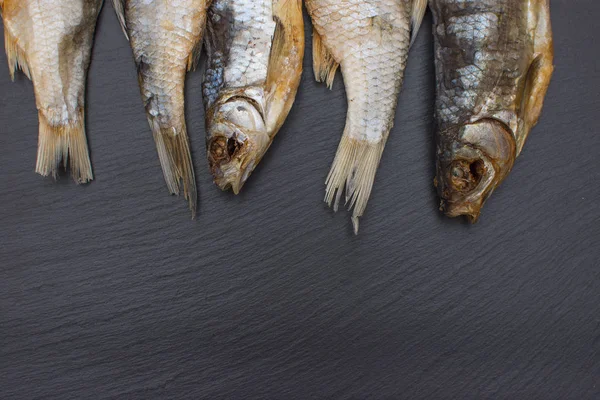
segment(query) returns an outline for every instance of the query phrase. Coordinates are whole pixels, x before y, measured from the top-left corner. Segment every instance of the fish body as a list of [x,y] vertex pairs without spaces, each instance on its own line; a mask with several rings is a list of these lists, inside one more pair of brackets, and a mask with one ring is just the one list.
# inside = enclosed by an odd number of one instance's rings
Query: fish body
[[157,149],[165,180],[170,192],[177,195],[181,192],[180,185],[194,215],[196,210],[197,194],[194,171],[185,120],[184,91],[186,72],[195,69],[200,53],[206,20],[206,13],[211,0],[113,0],[113,3],[131,46],[137,68],[140,91]]
[[14,71],[19,67],[33,82],[39,121],[39,133],[36,172],[44,176],[52,175],[56,178],[61,159],[66,169],[68,163],[73,179],[78,183],[84,183],[93,179],[92,170],[85,130],[85,88],[97,18],[102,6],[102,0],[0,0],[0,4],[5,32],[5,45],[11,76],[14,80]]
[[435,182],[441,200],[441,210],[451,217],[465,215],[473,222],[477,220],[484,202],[509,173],[532,127],[537,123],[553,70],[553,50],[548,0],[431,0],[430,5],[434,18],[435,59],[437,84],[436,109],[437,131],[437,172]]
[[362,216],[368,201],[382,153],[393,124],[397,100],[402,84],[411,41],[415,36],[426,8],[426,0],[306,0],[305,4],[313,22],[313,67],[317,81],[324,81],[331,87],[337,67],[341,68],[347,95],[348,106],[345,129],[332,166],[326,181],[326,201],[336,209],[345,186],[345,202],[353,209],[352,219],[355,232],[358,232],[358,218]]
[[208,161],[216,184],[223,190],[231,189],[237,194],[268,149],[291,109],[300,82],[304,49],[304,31],[301,0],[215,0],[210,8],[207,26],[206,48],[208,59],[203,86],[203,97],[206,113]]

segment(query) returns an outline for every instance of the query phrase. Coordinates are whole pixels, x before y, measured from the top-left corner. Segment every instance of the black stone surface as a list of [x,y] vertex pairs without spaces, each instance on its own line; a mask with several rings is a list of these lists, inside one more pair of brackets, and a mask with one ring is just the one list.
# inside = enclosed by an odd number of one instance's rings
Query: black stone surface
[[312,79],[309,39],[301,91],[287,123],[240,196],[220,192],[211,182],[205,159],[200,72],[188,75],[187,110],[200,194],[199,217],[192,222],[184,200],[168,196],[139,95],[132,56],[110,4],[106,3],[100,19],[88,84],[87,127],[96,181],[86,186],[76,186],[66,174],[56,183],[33,173],[37,141],[37,121],[32,85],[23,75],[10,84],[4,53],[0,54],[0,228],[0,399],[120,399],[231,398],[306,399],[313,398],[368,399],[600,399],[600,158],[599,116],[600,102],[600,35],[596,27],[600,4],[593,0],[552,0],[557,68],[541,118],[509,178],[489,200],[477,225],[441,216],[433,187],[433,79],[431,21],[429,14],[411,54],[396,120],[358,238],[352,235],[348,213],[333,214],[323,202],[324,182],[344,125],[346,100],[339,76],[331,92]]

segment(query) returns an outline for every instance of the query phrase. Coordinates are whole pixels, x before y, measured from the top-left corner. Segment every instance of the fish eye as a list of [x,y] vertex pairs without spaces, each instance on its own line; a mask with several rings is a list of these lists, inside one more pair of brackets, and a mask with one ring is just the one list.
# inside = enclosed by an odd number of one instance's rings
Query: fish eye
[[470,161],[464,160],[455,160],[450,167],[449,175],[451,187],[460,192],[467,192],[472,190],[479,184],[485,173],[485,163],[481,160]]
[[452,169],[452,176],[456,178],[461,178],[464,176],[464,172],[462,168],[458,166],[454,166]]
[[457,160],[452,163],[449,173],[450,185],[456,190],[462,192],[470,191],[475,187],[477,183],[474,178],[471,172],[471,162],[464,160]]

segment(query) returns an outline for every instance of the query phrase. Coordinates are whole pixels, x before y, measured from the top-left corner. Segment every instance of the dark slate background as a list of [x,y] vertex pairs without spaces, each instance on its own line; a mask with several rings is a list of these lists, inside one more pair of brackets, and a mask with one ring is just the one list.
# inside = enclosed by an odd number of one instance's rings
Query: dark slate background
[[32,84],[22,76],[10,84],[4,53],[0,54],[0,296],[0,399],[97,399],[244,398],[297,399],[317,398],[396,399],[600,399],[600,223],[599,36],[596,26],[600,3],[588,0],[552,0],[557,68],[540,124],[535,128],[511,175],[489,201],[477,226],[441,216],[433,188],[433,70],[430,14],[412,52],[397,116],[359,236],[353,237],[347,212],[332,213],[322,201],[325,179],[345,122],[345,94],[339,77],[332,92],[313,81],[310,57],[306,57],[302,87],[287,123],[240,196],[220,192],[211,182],[205,160],[200,72],[188,75],[187,108],[200,196],[199,217],[192,222],[184,201],[168,195],[138,92],[133,59],[109,3],[102,12],[89,77],[87,125],[96,181],[77,187],[67,175],[56,183],[33,173],[37,139],[37,122]]

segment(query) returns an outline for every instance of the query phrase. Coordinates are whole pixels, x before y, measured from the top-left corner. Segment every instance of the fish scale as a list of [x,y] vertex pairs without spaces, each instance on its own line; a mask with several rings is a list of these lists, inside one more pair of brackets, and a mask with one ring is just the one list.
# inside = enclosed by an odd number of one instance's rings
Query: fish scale
[[[184,78],[187,70],[188,59],[202,31],[204,25],[199,21],[195,23],[193,19],[185,18],[192,8],[196,7],[201,8],[204,1],[187,1],[175,0],[168,6],[159,0],[150,5],[144,1],[134,0],[127,2],[129,13],[127,20],[127,29],[133,33],[129,35],[134,56],[140,72],[142,96],[150,114],[157,117],[162,128],[178,127],[182,122],[184,110],[183,105]],[[164,29],[156,29],[157,25]],[[203,18],[197,12],[199,19]]]
[[271,1],[216,0],[209,11],[209,19],[215,32],[215,41],[220,36],[213,46],[215,50],[210,53],[209,64],[205,73],[204,86],[205,103],[209,107],[215,101],[219,91],[222,87],[237,88],[263,85],[267,78],[267,70],[272,41],[276,25],[273,19],[273,15]]
[[[439,114],[438,122],[442,130],[449,124],[463,123],[473,118],[473,112],[494,114],[512,108],[512,116],[503,115],[504,122],[511,125],[516,124],[516,104],[515,99],[520,89],[515,83],[515,79],[521,76],[527,67],[526,63],[513,62],[523,54],[525,43],[521,38],[526,31],[526,20],[522,18],[508,19],[501,17],[505,14],[513,15],[522,13],[521,1],[507,0],[477,2],[471,1],[454,1],[434,2],[433,8],[441,15],[448,15],[436,27],[436,53],[443,64],[453,64],[452,72],[438,70],[438,84],[436,109]],[[478,32],[478,34],[469,34],[469,32]],[[476,48],[476,51],[464,50]]]

